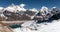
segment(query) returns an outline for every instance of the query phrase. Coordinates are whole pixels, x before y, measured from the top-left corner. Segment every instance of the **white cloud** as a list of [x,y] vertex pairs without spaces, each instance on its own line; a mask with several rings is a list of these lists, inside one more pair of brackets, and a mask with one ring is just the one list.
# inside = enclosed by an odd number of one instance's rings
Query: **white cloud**
[[20,6],[22,9],[25,5],[26,4],[20,4]]

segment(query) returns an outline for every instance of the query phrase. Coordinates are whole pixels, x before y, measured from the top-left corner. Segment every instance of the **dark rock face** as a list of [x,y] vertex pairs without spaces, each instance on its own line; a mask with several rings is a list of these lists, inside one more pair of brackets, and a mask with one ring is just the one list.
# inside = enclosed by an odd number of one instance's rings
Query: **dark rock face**
[[60,19],[60,13],[54,15],[49,19],[56,20]]
[[37,23],[42,23],[47,22],[51,23],[53,21],[51,20],[44,20],[42,21],[38,20]]
[[30,15],[31,16],[35,15],[36,12],[28,11],[28,10],[24,13]]
[[[11,12],[9,11],[4,11],[3,14],[7,17],[8,17],[7,21],[16,20],[30,20],[30,17],[26,16],[27,15],[21,12],[20,14]],[[23,15],[20,15],[21,14]]]
[[13,13],[11,12],[10,12],[6,10],[6,11],[3,12],[4,15],[8,17],[11,16],[9,14]]
[[44,21],[38,20],[37,24],[38,23],[42,23],[47,22],[52,22],[52,20],[56,20],[60,19],[60,13],[53,15],[52,17],[47,20],[42,20]]

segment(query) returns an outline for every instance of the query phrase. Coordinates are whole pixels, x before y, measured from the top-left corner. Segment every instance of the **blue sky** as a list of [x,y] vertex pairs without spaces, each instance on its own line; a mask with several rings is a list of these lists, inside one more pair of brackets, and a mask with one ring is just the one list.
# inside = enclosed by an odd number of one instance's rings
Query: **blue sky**
[[59,9],[60,7],[60,0],[0,0],[0,6],[5,7],[6,7],[12,4],[13,3],[16,5],[22,4],[20,3],[26,4],[26,7],[24,8],[35,8],[39,9],[43,6],[45,6],[49,8],[50,8],[54,6],[58,7]]

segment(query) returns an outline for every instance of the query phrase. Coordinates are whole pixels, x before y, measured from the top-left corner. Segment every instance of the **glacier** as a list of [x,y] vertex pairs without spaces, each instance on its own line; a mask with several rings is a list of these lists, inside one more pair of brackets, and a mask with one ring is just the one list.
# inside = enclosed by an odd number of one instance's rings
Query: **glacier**
[[[60,19],[55,20],[55,17],[53,21],[53,18],[52,21],[48,22],[49,21],[41,23],[37,23],[37,21],[32,21],[28,22],[30,21],[23,23],[21,26],[23,27],[14,28],[13,31],[16,32],[60,32]],[[43,13],[44,16],[44,11],[42,11]],[[53,15],[53,17],[54,17],[54,16]],[[58,17],[58,16],[57,15],[57,17]]]
[[[14,32],[60,32],[60,19],[56,20],[52,20],[54,21],[50,23],[45,22],[43,23],[39,23],[39,24],[33,21],[32,22],[28,22],[21,25],[23,25],[20,29],[20,27],[13,29]],[[28,25],[25,25],[26,24]]]

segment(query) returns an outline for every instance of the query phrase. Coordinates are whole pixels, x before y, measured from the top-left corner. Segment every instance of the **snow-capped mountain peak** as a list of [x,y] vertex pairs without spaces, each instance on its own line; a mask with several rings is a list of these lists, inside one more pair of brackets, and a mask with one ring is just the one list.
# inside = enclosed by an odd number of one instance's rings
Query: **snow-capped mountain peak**
[[11,5],[5,8],[5,10],[12,12],[17,12],[17,10],[20,11],[26,11],[25,7],[24,9],[25,4],[17,5],[11,4]]
[[31,8],[33,9],[29,9],[29,11],[37,12],[38,10],[35,8]]
[[52,8],[56,8],[58,7],[54,7]]
[[16,10],[21,11],[26,11],[26,9],[17,5],[16,8]]
[[0,6],[0,10],[5,8],[1,7]]
[[40,11],[41,12],[43,13],[41,14],[47,14],[48,12],[48,8],[44,6],[43,6]]
[[16,6],[13,4],[11,4],[11,5],[5,8],[4,10],[10,11],[11,12],[15,12],[15,10]]
[[0,7],[0,11],[1,13],[4,8],[2,7]]

